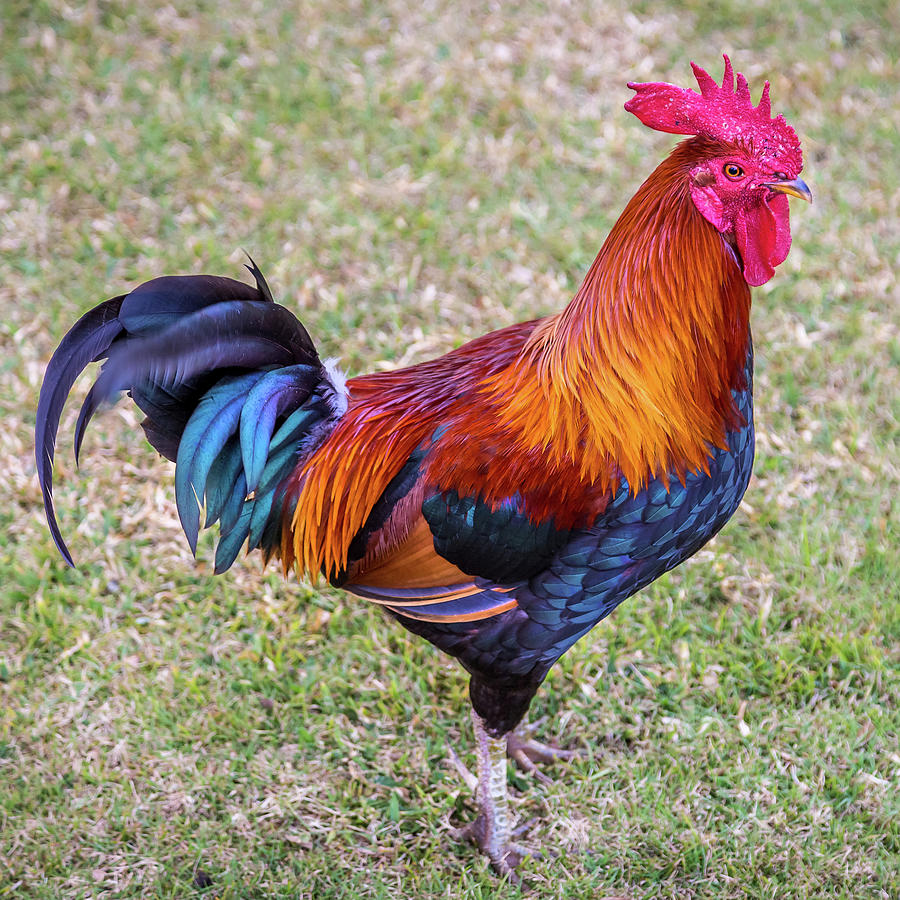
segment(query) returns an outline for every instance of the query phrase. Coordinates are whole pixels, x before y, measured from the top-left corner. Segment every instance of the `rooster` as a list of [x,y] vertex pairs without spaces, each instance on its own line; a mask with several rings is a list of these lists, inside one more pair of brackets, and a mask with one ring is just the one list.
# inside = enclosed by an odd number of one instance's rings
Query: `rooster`
[[49,527],[62,556],[73,564],[57,523],[52,502],[52,469],[59,418],[73,382],[90,361],[106,360],[80,411],[75,430],[76,459],[92,414],[124,389],[144,414],[144,433],[155,450],[174,462],[177,509],[192,551],[201,525],[219,525],[215,572],[228,570],[243,546],[316,577],[381,606],[401,625],[457,659],[468,672],[477,757],[476,819],[464,830],[501,873],[511,873],[523,852],[514,842],[506,788],[506,751],[527,762],[546,753],[514,732],[554,662],[621,602],[696,552],[729,521],[748,485],[754,453],[750,288],[768,281],[791,247],[788,195],[810,200],[798,137],[782,116],[771,118],[768,82],[757,106],[726,55],[722,85],[693,64],[700,92],[663,83],[629,83],[635,94],[624,107],[651,129],[689,136],[659,165],[627,204],[569,306],[556,315],[495,331],[430,362],[347,380],[332,360],[321,360],[305,327],[274,299],[261,272],[251,260],[255,286],[214,276],[159,277],[88,311],[65,336],[48,365],[37,411],[36,460]]

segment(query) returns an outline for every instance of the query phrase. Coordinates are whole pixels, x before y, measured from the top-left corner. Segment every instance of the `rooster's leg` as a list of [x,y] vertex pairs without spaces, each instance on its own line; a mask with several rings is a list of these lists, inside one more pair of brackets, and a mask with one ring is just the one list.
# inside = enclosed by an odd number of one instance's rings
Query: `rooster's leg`
[[507,746],[506,736],[492,737],[485,729],[483,720],[473,710],[473,719],[476,742],[477,774],[475,778],[476,801],[480,811],[475,821],[457,832],[457,838],[472,840],[490,860],[494,868],[501,874],[513,876],[513,871],[528,851],[512,842],[512,818],[508,802],[506,768]]

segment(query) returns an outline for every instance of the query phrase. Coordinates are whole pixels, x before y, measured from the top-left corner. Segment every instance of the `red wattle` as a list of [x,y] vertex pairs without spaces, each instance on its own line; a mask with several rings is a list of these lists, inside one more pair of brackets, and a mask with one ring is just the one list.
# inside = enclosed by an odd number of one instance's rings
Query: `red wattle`
[[743,209],[735,216],[734,233],[743,262],[744,279],[752,286],[759,286],[765,283],[773,276],[775,267],[787,257],[791,244],[788,200],[780,194],[749,209]]

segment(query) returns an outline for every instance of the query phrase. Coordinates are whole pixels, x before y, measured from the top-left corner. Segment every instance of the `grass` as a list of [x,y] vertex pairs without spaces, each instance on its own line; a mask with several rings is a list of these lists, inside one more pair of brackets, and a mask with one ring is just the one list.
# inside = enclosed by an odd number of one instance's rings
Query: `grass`
[[174,515],[170,468],[142,444],[135,412],[123,403],[97,421],[78,471],[63,440],[56,471],[59,515],[80,568],[65,569],[43,523],[32,456],[33,411],[45,363],[62,334],[88,306],[162,272],[239,273],[245,247],[263,267],[277,296],[301,315],[323,350],[356,372],[422,360],[496,327],[557,309],[566,302],[623,204],[674,141],[643,128],[622,110],[630,78],[686,82],[689,58],[715,70],[725,49],[756,88],[768,76],[775,102],[801,134],[816,205],[794,211],[792,255],[754,299],[759,444],[756,474],[741,511],[713,544],[620,609],[559,662],[532,709],[542,737],[585,752],[548,787],[513,773],[515,813],[531,825],[528,841],[559,854],[524,865],[533,894],[550,897],[884,898],[900,896],[899,453],[900,412],[898,12],[891,2],[624,3],[409,4],[130,3],[6,2],[0,29],[0,347],[0,453],[8,487],[0,532],[0,898],[516,897],[471,849],[453,844],[447,829],[472,817],[470,798],[447,765],[447,745],[468,750],[465,683],[455,665],[351,597],[261,571],[252,559],[213,579],[209,538],[191,560]]

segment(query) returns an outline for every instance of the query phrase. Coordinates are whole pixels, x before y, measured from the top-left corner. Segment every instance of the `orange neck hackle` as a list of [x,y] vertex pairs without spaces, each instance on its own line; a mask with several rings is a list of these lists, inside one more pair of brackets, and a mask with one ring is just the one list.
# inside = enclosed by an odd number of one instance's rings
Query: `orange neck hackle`
[[531,442],[579,459],[584,480],[612,490],[623,476],[635,491],[653,478],[705,469],[710,446],[724,446],[726,430],[737,423],[730,389],[741,388],[749,337],[750,291],[726,242],[700,215],[690,198],[688,174],[704,141],[697,138],[681,143],[640,188],[618,220],[572,301],[562,312],[543,321],[534,331],[519,364],[518,388],[507,393],[506,419]]

